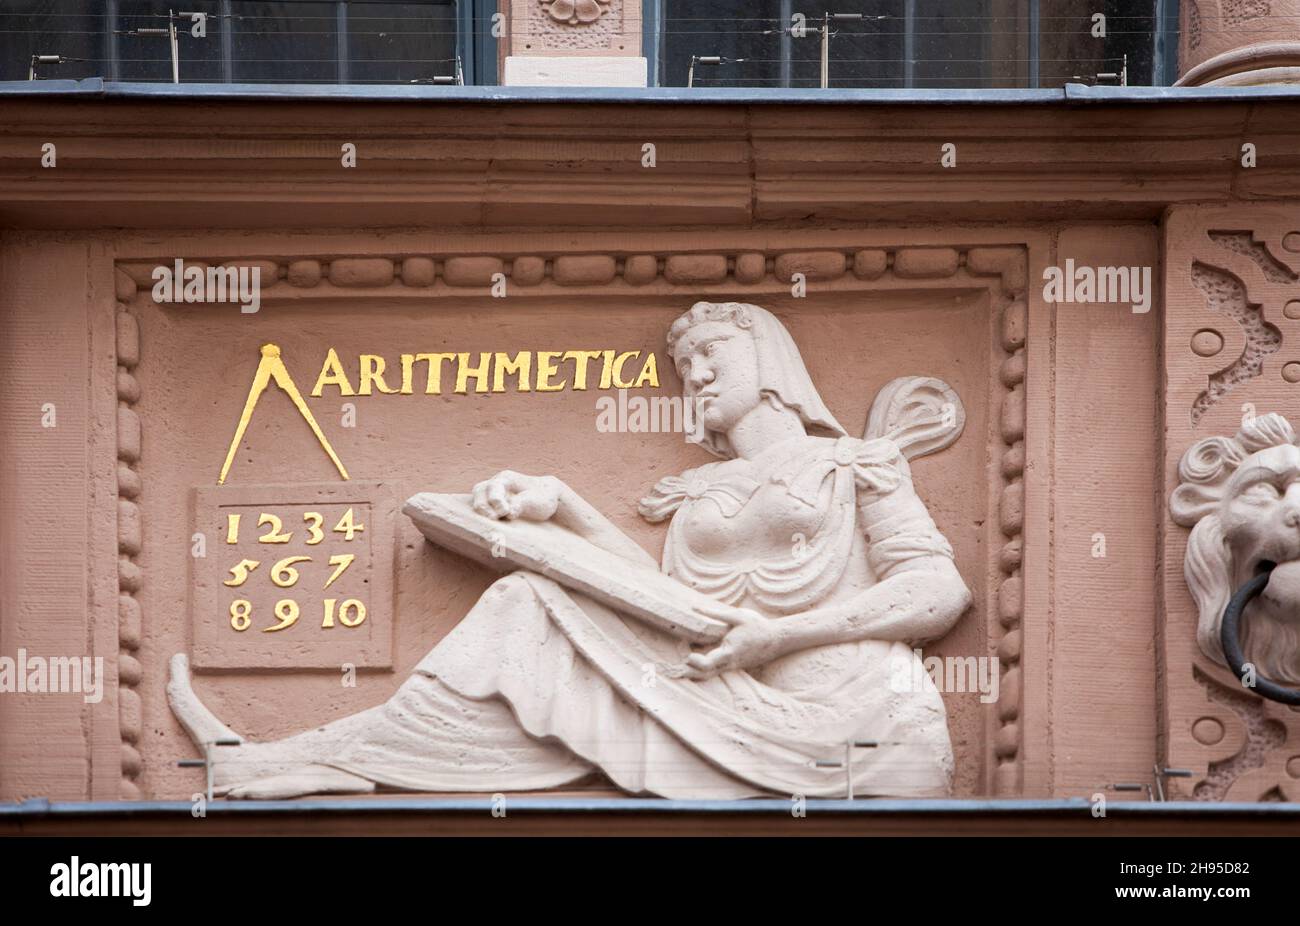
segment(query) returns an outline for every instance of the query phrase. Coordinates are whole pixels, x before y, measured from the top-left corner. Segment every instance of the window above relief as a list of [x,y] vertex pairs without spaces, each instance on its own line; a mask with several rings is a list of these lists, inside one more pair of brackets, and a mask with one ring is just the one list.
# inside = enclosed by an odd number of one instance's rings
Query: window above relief
[[[959,89],[1050,88],[1072,83],[1161,87],[1172,82],[1177,66],[1178,0],[715,0],[641,0],[640,15],[623,18],[629,39],[640,39],[651,86],[771,89]],[[501,56],[509,52],[508,21],[498,0],[153,0],[1,0],[0,5],[0,81],[27,80],[35,55],[37,79],[98,77],[111,82],[246,83],[365,85],[496,83]],[[565,48],[581,49],[584,24],[551,26],[568,30]],[[175,47],[166,33],[170,24],[177,28]],[[201,30],[190,13],[204,14]]]

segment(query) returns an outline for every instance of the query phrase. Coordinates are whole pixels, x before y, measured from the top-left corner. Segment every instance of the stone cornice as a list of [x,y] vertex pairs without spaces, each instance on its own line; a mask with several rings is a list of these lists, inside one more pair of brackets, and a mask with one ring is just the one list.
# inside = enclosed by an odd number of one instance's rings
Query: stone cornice
[[[388,103],[175,100],[91,100],[52,96],[43,99],[0,97],[0,221],[8,227],[440,227],[767,226],[868,221],[953,221],[1118,218],[1154,219],[1170,204],[1264,201],[1295,195],[1300,177],[1300,102],[1284,98],[1206,102],[1018,106],[846,104],[831,106],[724,104],[662,105],[456,102]],[[1240,166],[1241,145],[1256,145],[1258,167]],[[42,144],[56,144],[57,167],[41,168]],[[341,145],[357,145],[357,167],[341,166]],[[939,166],[944,143],[957,145],[957,166]],[[641,166],[646,143],[654,144],[655,167]]]

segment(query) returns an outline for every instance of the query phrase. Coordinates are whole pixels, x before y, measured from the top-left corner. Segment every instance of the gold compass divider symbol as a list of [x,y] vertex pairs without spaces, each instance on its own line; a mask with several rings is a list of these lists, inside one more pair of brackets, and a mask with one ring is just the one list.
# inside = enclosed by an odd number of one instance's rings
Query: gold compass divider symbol
[[240,419],[220,472],[217,484],[223,485],[260,396],[272,381],[287,394],[308,425],[344,480],[351,478],[318,424],[293,381],[282,360],[280,347],[272,342],[261,346],[261,357]]

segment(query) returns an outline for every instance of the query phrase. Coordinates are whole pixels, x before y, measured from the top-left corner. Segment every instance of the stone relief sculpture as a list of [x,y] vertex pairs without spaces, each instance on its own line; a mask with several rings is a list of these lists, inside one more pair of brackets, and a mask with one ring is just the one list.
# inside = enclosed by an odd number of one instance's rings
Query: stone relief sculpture
[[541,8],[555,21],[572,25],[584,24],[594,22],[608,11],[610,0],[541,0]]
[[865,438],[851,438],[823,403],[788,332],[774,316],[756,305],[699,302],[671,325],[667,346],[697,413],[689,438],[719,459],[659,481],[639,505],[643,518],[669,524],[660,564],[556,477],[503,472],[475,486],[471,496],[417,495],[403,509],[431,540],[480,558],[509,568],[385,704],[274,743],[245,742],[204,707],[191,687],[187,659],[174,656],[168,694],[175,715],[198,745],[237,739],[241,744],[211,750],[217,792],[241,799],[386,790],[482,792],[558,788],[600,772],[624,792],[679,798],[736,798],[767,795],[843,796],[847,770],[826,767],[825,760],[843,761],[847,741],[871,740],[877,748],[853,750],[850,772],[857,795],[942,796],[949,792],[953,761],[943,702],[936,689],[894,690],[900,664],[910,676],[916,644],[944,636],[972,602],[951,550],[913,488],[907,457],[941,450],[957,438],[965,421],[960,402],[942,381],[915,376],[893,381],[876,397]]
[[1291,424],[1279,414],[1266,414],[1244,422],[1235,437],[1209,437],[1196,442],[1186,451],[1179,465],[1180,484],[1171,497],[1170,510],[1175,523],[1192,528],[1184,561],[1185,578],[1198,610],[1197,640],[1204,654],[1226,665],[1221,636],[1224,613],[1235,591],[1260,574],[1269,572],[1266,588],[1246,607],[1240,638],[1242,652],[1262,677],[1285,684],[1300,684],[1300,503],[1300,450]]

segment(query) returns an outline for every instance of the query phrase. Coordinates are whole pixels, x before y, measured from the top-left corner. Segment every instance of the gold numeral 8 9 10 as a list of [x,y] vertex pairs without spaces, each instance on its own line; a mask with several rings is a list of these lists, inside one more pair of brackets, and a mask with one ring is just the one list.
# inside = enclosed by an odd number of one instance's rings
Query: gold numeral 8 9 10
[[[323,600],[323,614],[322,628],[334,628],[336,616],[338,622],[349,629],[359,626],[367,619],[367,608],[361,600],[353,598],[346,599],[340,605],[337,598],[328,598]],[[294,625],[300,617],[300,607],[294,599],[282,599],[276,602],[273,611],[279,622],[263,629],[263,632],[273,632],[286,629]],[[231,627],[236,631],[243,632],[251,626],[252,604],[248,599],[237,599],[231,602],[229,611]]]

